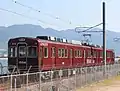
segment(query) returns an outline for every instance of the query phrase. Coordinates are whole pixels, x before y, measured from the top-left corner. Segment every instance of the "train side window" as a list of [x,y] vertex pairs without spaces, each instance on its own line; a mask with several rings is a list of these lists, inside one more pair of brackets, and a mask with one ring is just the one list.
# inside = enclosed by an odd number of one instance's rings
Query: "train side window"
[[28,57],[36,57],[37,55],[37,48],[35,47],[28,47]]
[[106,54],[109,59],[111,57],[110,52],[107,52]]
[[77,51],[79,52],[78,55],[80,57],[82,57],[82,51],[81,50]]
[[91,57],[91,50],[86,51],[88,52],[88,57]]
[[67,59],[68,55],[68,49],[65,49],[65,56]]
[[77,52],[77,57],[79,57],[79,53],[80,54],[78,49]]
[[100,51],[100,57],[103,57],[103,53],[104,52]]
[[109,57],[112,58],[110,51],[109,53]]
[[74,50],[74,56],[77,57],[77,50]]
[[96,57],[96,53],[95,52],[97,51],[93,50],[95,51],[92,51],[92,56],[95,57]]
[[112,58],[113,57],[111,51],[110,54],[110,58]]
[[62,57],[65,57],[65,49],[62,49]]
[[11,57],[16,57],[17,55],[16,47],[10,47],[8,52],[8,56]]
[[79,50],[77,50],[77,57],[79,57]]
[[102,56],[102,52],[100,50],[100,59]]
[[98,53],[96,49],[96,57],[98,57]]
[[86,58],[86,50],[84,48],[84,58]]
[[76,58],[78,57],[82,57],[82,51],[80,50],[76,50],[75,49],[74,54]]
[[61,57],[61,49],[58,49],[58,57]]
[[70,49],[70,58],[72,58],[72,49]]
[[55,56],[55,47],[52,47],[51,50],[51,57],[54,58]]
[[44,58],[48,58],[48,48],[46,47],[44,47]]
[[95,49],[93,52],[93,57],[97,57],[97,51]]

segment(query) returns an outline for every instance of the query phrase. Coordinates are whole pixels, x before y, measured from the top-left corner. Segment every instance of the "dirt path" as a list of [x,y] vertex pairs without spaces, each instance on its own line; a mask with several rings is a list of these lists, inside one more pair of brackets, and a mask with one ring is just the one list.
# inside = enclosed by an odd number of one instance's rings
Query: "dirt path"
[[110,79],[105,80],[98,83],[94,83],[88,86],[81,88],[75,91],[120,91],[120,76],[117,76],[117,77]]

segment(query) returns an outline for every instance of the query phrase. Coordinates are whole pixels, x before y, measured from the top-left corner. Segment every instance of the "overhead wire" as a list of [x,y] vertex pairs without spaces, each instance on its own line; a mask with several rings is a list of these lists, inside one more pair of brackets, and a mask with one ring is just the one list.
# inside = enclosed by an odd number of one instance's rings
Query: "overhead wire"
[[42,12],[41,10],[36,9],[32,7],[21,3],[17,1],[11,0],[16,4],[17,4],[21,6],[29,9],[35,11],[39,13],[43,13],[42,14],[50,17],[56,20],[59,20],[65,23],[67,22],[69,25],[72,25],[72,22],[70,21],[65,20],[57,16],[55,16],[51,14]]
[[[103,32],[101,31],[87,31],[90,30],[103,24],[104,23],[100,23],[96,25],[91,27],[77,27],[76,26],[75,31],[79,33],[84,32]],[[110,3],[112,1],[114,0],[107,0],[109,1],[104,0],[101,2],[105,2]],[[78,31],[76,30],[82,28],[88,28],[81,31]],[[107,23],[106,22],[106,24],[107,24]]]
[[98,24],[93,26],[88,28],[88,29],[82,31],[85,32],[94,28],[99,26],[103,24],[104,23],[100,23]]
[[[44,21],[34,17],[27,16],[23,14],[13,11],[7,9],[1,8],[0,9],[1,11],[5,11],[13,14],[18,15],[22,17],[28,18],[29,19],[36,20],[44,24],[55,26],[56,26],[56,25],[48,23]],[[58,27],[58,26],[57,25],[57,27]]]
[[22,4],[17,1],[12,0],[13,2],[22,6],[30,9],[34,11],[41,12],[41,11],[29,6],[27,6],[23,4]]
[[[90,30],[103,24],[104,23],[100,23],[91,27],[77,27],[76,26],[75,31],[79,33],[84,32],[103,32],[101,31],[87,31]],[[77,31],[77,28],[79,30],[81,28],[88,28],[86,29],[81,31]]]
[[[41,10],[36,9],[32,7],[21,3],[15,0],[11,0],[16,4],[17,4],[21,6],[29,9],[35,11],[39,13],[41,13],[52,18],[56,20],[59,20],[65,23],[68,21],[65,20],[60,18],[60,17],[52,15],[52,14],[41,12]],[[95,27],[96,27],[98,26],[94,26],[92,27],[88,27],[88,29],[82,31],[84,32],[91,29]],[[67,23],[70,25],[72,25],[72,22],[70,21]],[[79,27],[74,26],[77,28]],[[49,24],[52,25],[54,24]],[[111,0],[109,0],[109,1],[110,1]],[[43,21],[42,22],[43,24]],[[100,24],[101,26],[101,23]],[[99,24],[98,25],[99,27]]]
[[[67,22],[67,24],[72,25],[74,24],[70,21],[65,20],[57,16],[55,16],[51,14],[42,12],[41,10],[37,9],[36,9],[33,7],[26,5],[15,0],[11,0],[16,4],[17,4],[21,6],[29,9],[35,11],[39,13],[41,13],[52,18],[56,20],[59,20],[65,23]],[[105,0],[103,1],[110,2],[114,0],[112,0]],[[75,25],[74,25],[75,27],[77,26]]]

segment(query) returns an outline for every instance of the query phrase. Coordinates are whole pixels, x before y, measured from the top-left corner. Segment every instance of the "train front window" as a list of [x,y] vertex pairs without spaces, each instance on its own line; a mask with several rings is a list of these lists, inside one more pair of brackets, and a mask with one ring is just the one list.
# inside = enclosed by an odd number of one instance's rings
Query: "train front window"
[[36,57],[37,55],[36,47],[28,47],[28,57]]
[[16,57],[16,47],[10,47],[8,52],[8,56],[11,57]]
[[26,55],[26,47],[24,46],[19,46],[19,57],[25,57]]

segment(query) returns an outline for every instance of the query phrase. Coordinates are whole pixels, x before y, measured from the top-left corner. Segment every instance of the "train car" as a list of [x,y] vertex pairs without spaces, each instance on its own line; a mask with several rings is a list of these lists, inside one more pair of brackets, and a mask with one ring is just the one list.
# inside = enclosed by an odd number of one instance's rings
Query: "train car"
[[9,71],[11,71],[15,68],[19,69],[20,70],[28,70],[30,66],[36,67],[37,69],[38,65],[38,49],[39,51],[38,46],[38,40],[34,38],[29,38],[22,37],[18,38],[10,39],[8,43],[8,61]]
[[[77,67],[84,67],[99,66],[103,65],[103,48],[101,47],[94,46],[82,44],[76,43],[69,43],[67,42],[69,41],[60,39],[57,41],[58,39],[53,37],[42,36],[38,36],[35,38],[23,37],[19,37],[11,39],[8,42],[8,62],[9,70],[11,73],[13,69],[16,68],[20,71],[27,71],[29,70],[33,72],[38,71],[47,71],[57,69],[57,70],[71,68],[71,69]],[[106,51],[107,55],[106,56],[107,64],[114,64],[114,51],[110,49],[107,49]]]

